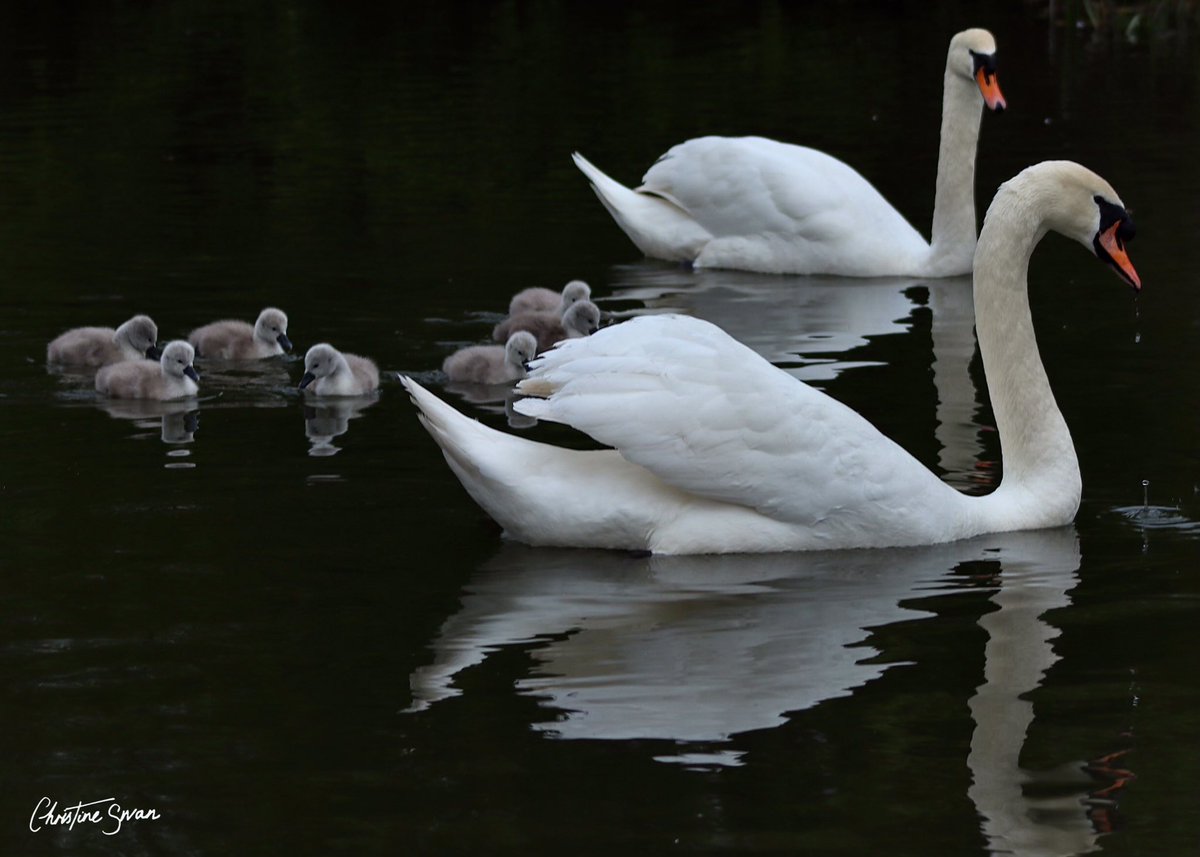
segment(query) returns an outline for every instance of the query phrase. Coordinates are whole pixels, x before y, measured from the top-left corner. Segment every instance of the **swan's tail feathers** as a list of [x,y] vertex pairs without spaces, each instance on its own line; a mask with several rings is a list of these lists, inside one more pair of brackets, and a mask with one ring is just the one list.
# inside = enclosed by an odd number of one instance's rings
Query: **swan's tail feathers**
[[471,484],[477,484],[486,478],[479,462],[487,460],[486,450],[490,444],[516,439],[488,427],[479,422],[464,415],[431,393],[411,378],[402,376],[401,381],[419,411],[418,418],[441,449],[449,465],[474,497]]
[[575,453],[496,430],[466,416],[425,389],[411,378],[402,377],[401,381],[419,411],[419,419],[441,449],[447,463],[474,501],[511,535],[524,541],[533,542],[526,522],[542,519],[553,512],[542,492],[547,478],[557,478],[556,473],[569,481],[572,471],[566,459]]
[[572,156],[574,162],[591,183],[593,190],[617,223],[645,255],[655,258],[692,263],[713,236],[677,205],[655,194],[632,190],[611,178],[576,151]]

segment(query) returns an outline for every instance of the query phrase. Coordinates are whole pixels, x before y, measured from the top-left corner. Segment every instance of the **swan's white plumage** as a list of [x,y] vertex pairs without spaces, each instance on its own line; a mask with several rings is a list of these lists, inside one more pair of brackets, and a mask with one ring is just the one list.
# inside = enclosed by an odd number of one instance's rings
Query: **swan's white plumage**
[[[707,267],[800,274],[952,276],[969,272],[975,243],[974,166],[982,108],[972,54],[994,55],[996,42],[987,30],[973,29],[956,34],[950,42],[944,79],[942,128],[932,236],[928,242],[861,174],[843,162],[820,151],[758,137],[705,137],[689,140],[670,149],[646,173],[636,191],[619,184],[577,153],[572,157],[615,220],[645,255]],[[993,103],[1004,106],[997,89]]]
[[[1029,256],[1046,230],[1057,230],[1090,247],[1102,224],[1101,200],[1127,224],[1123,206],[1108,182],[1075,163],[1047,162],[1025,170],[998,191],[979,238],[974,288],[979,343],[1003,451],[1004,474],[1000,486],[987,497],[969,497],[955,491],[851,409],[783,372],[709,323],[683,316],[645,316],[563,344],[540,358],[517,390],[539,398],[517,401],[517,412],[578,427],[614,450],[576,452],[505,435],[461,415],[408,378],[404,381],[426,425],[469,494],[515,539],[536,545],[646,549],[665,554],[897,546],[944,542],[986,533],[1063,525],[1073,519],[1081,499],[1081,481],[1075,450],[1040,360],[1029,310],[1026,278]],[[1113,264],[1137,285],[1127,259]]]

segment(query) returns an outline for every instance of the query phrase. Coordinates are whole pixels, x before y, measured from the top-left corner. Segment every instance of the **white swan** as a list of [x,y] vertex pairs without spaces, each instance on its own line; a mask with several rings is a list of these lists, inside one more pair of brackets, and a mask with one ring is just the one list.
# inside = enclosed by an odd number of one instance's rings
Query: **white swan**
[[214,322],[195,329],[188,334],[188,340],[201,358],[228,360],[258,360],[280,355],[291,351],[293,346],[287,335],[288,317],[283,311],[272,307],[262,309],[253,326],[241,320],[223,320]]
[[320,343],[310,347],[305,356],[305,372],[297,387],[318,396],[361,396],[373,394],[379,387],[379,372],[375,363],[368,358],[353,354],[339,351],[328,343]]
[[953,276],[970,272],[975,245],[974,169],[981,114],[978,90],[989,108],[999,111],[1006,106],[995,75],[995,40],[987,30],[967,29],[950,40],[944,79],[942,123],[931,242],[927,242],[862,175],[841,161],[817,150],[757,137],[702,137],[674,146],[649,169],[636,191],[617,183],[576,152],[572,157],[615,220],[645,255],[707,267],[800,274]]
[[556,311],[561,315],[574,303],[580,300],[590,299],[591,293],[589,285],[581,280],[570,280],[559,293],[543,287],[532,287],[524,289],[513,296],[509,303],[508,316],[516,316],[527,312]]
[[504,346],[494,345],[477,345],[465,347],[446,357],[441,368],[451,382],[473,383],[489,385],[510,384],[526,376],[528,363],[536,357],[538,351],[536,338],[531,332],[520,330],[511,335]]
[[646,316],[562,344],[539,359],[518,391],[550,398],[521,400],[514,407],[523,414],[570,424],[615,450],[574,451],[504,435],[460,414],[407,378],[405,384],[448,462],[473,498],[518,541],[539,545],[642,549],[665,554],[901,546],[945,542],[985,533],[1056,526],[1072,521],[1080,502],[1081,476],[1070,434],[1054,399],[1038,351],[1029,310],[1026,278],[1030,254],[1045,232],[1055,230],[1083,243],[1137,289],[1141,283],[1123,247],[1134,227],[1111,185],[1080,165],[1060,160],[1032,166],[1001,186],[986,216],[975,261],[974,293],[979,344],[1004,457],[1001,485],[982,498],[960,494],[852,410],[772,365],[707,322],[680,316]]
[[99,393],[113,398],[167,401],[194,396],[197,392],[199,376],[193,366],[194,350],[190,344],[182,340],[175,340],[166,345],[157,364],[144,360],[126,361],[110,364],[101,368],[95,377],[95,388]]
[[118,362],[144,359],[158,360],[162,353],[156,346],[158,331],[155,322],[147,315],[135,315],[116,328],[91,326],[69,329],[47,344],[47,362],[54,364],[67,364],[97,367]]

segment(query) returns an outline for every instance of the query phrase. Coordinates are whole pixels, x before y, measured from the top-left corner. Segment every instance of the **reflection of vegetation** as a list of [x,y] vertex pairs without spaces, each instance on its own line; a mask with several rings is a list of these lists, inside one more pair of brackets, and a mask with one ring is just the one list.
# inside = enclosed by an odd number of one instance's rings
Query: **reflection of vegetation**
[[1118,34],[1131,41],[1136,41],[1139,37],[1156,35],[1190,27],[1200,20],[1200,2],[1196,0],[1151,0],[1147,2],[1134,2],[1120,3],[1115,0],[1067,0],[1063,2],[1049,1],[1050,17],[1057,18],[1060,13],[1066,21],[1086,23],[1098,32]]

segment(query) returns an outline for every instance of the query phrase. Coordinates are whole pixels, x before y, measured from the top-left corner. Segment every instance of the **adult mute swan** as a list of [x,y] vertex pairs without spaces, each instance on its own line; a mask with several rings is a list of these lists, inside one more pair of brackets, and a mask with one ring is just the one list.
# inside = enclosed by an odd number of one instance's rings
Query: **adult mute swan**
[[980,534],[1058,526],[1072,521],[1081,499],[1081,476],[1069,430],[1056,404],[1037,348],[1027,294],[1027,266],[1034,247],[1049,229],[1080,241],[1137,290],[1141,283],[1124,249],[1134,228],[1116,192],[1104,179],[1075,163],[1060,160],[1032,166],[1001,186],[985,217],[975,258],[974,295],[978,341],[1003,452],[1003,480],[993,493],[978,498],[958,493],[854,411],[767,362],[708,322],[685,316],[644,316],[565,343],[539,358],[517,391],[536,396],[515,403],[519,413],[572,425],[615,450],[573,451],[506,435],[465,417],[408,379],[403,379],[428,429],[469,494],[517,541],[540,545],[633,549],[664,553],[708,553],[902,546],[947,542]]
[[188,334],[188,340],[194,347],[198,356],[204,358],[239,361],[264,359],[290,352],[293,346],[287,335],[288,317],[282,310],[268,306],[261,311],[254,325],[238,320],[221,320],[197,328]]
[[942,121],[931,240],[927,242],[862,175],[840,160],[817,150],[758,137],[731,138],[710,136],[689,140],[670,149],[645,174],[642,185],[634,191],[614,181],[576,152],[572,157],[618,224],[646,256],[710,267],[777,273],[864,276],[904,275],[938,277],[970,273],[975,246],[974,170],[981,115],[978,91],[989,108],[1000,112],[1006,105],[996,78],[994,37],[984,29],[969,29],[954,35],[949,44],[944,80]]

